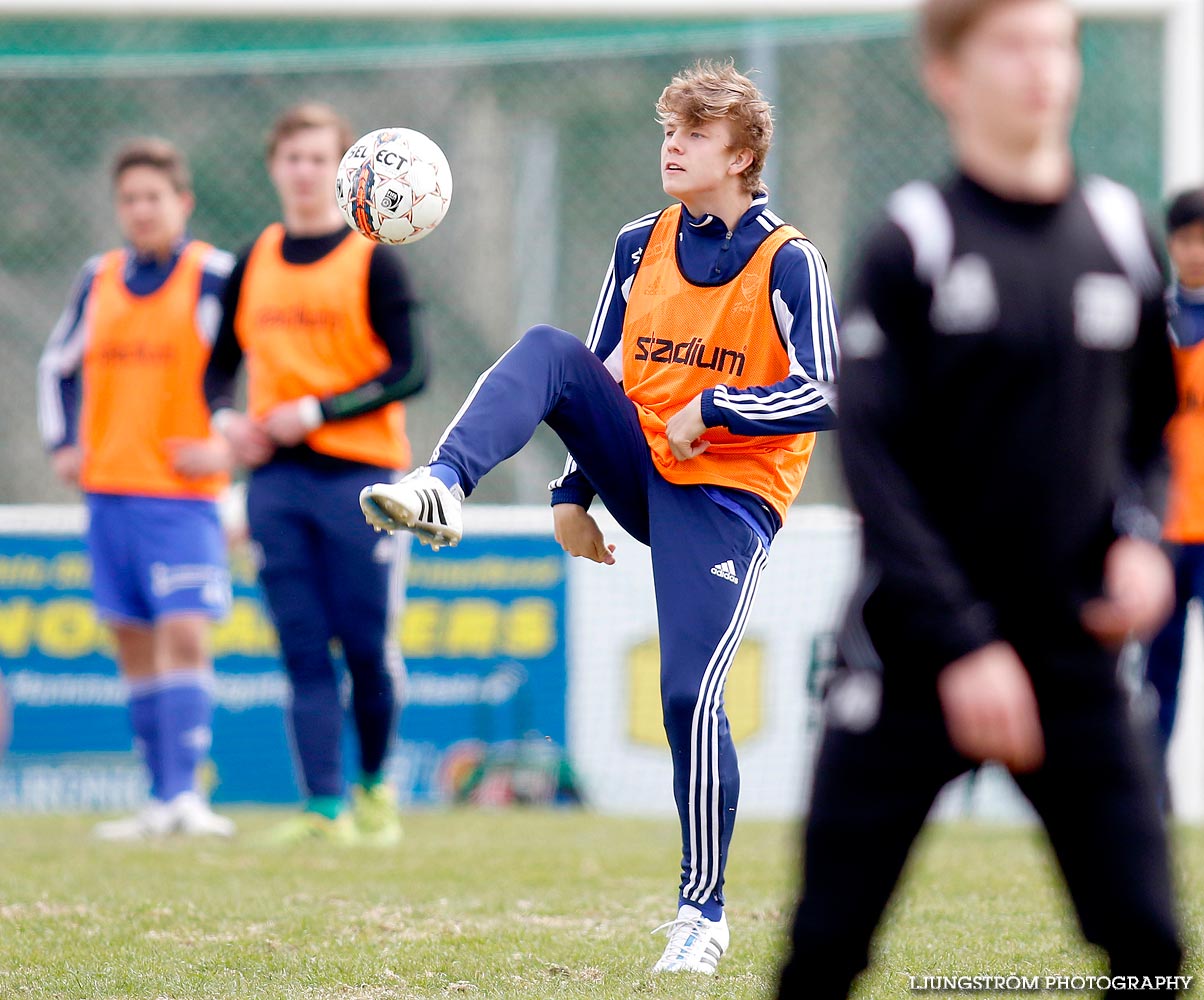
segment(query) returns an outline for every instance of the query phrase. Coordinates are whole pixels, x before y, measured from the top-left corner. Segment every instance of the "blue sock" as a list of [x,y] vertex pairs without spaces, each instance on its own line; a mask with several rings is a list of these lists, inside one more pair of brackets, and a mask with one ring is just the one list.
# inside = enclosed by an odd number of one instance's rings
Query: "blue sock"
[[723,911],[723,904],[713,895],[705,901],[701,903],[679,897],[679,906],[687,904],[698,908],[706,919],[712,921],[718,921],[722,917]]
[[431,475],[443,483],[450,490],[454,487],[460,485],[459,474],[450,466],[438,463],[429,466],[429,471]]
[[210,694],[208,671],[177,671],[169,675],[161,694],[159,703],[164,765],[162,777],[162,799],[169,800],[182,793],[194,790],[197,769],[208,753],[211,742],[212,699]]
[[158,689],[157,680],[132,682],[129,686],[128,708],[130,723],[136,746],[148,771],[150,779],[150,794],[157,799],[162,799],[163,771],[163,750],[161,738],[159,701],[161,693]]

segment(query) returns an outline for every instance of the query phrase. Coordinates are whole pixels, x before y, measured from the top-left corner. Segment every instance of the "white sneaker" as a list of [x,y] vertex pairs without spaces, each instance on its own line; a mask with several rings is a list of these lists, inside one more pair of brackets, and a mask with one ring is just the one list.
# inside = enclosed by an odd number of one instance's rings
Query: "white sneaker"
[[458,485],[450,490],[423,465],[395,483],[378,483],[364,488],[360,495],[360,507],[368,523],[376,529],[391,532],[401,529],[410,530],[434,550],[446,545],[455,546],[462,538],[462,514],[463,492]]
[[97,839],[105,841],[136,841],[162,837],[170,833],[175,825],[175,817],[171,804],[153,798],[136,815],[99,823],[93,829],[93,836]]
[[661,957],[652,969],[653,973],[674,972],[694,972],[711,976],[715,973],[719,960],[728,947],[730,938],[725,913],[717,922],[706,919],[698,908],[688,904],[681,904],[676,919],[655,929],[653,933],[667,929],[669,941]]
[[233,836],[236,831],[235,824],[228,818],[214,813],[205,799],[194,791],[182,793],[174,798],[168,805],[172,812],[175,830],[184,836],[197,837],[211,836],[228,838]]

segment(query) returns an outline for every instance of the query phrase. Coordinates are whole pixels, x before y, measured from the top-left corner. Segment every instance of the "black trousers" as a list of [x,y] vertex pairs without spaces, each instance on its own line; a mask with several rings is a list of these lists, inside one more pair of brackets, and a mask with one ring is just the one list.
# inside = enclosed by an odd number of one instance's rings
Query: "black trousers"
[[[780,977],[781,1000],[844,1000],[857,974],[867,966],[870,941],[896,884],[913,843],[941,786],[972,766],[951,747],[934,691],[930,699],[901,703],[887,695],[876,723],[861,731],[849,728],[829,697],[828,719],[820,750],[804,840],[803,889],[793,925],[792,949]],[[1113,975],[1176,976],[1183,956],[1174,912],[1167,842],[1156,800],[1151,736],[1140,733],[1111,677],[1083,698],[1040,699],[1047,754],[1040,770],[1016,779],[1043,821],[1087,939],[1107,951]],[[1079,970],[1048,970],[1048,974],[1072,974]],[[1175,995],[1150,991],[1142,997]]]

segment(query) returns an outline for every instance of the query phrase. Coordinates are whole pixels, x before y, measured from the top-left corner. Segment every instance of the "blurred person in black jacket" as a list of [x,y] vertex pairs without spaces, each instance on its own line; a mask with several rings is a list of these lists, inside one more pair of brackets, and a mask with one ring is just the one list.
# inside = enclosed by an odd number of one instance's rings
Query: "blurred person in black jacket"
[[1151,736],[1132,716],[1117,674],[1117,650],[1126,639],[1156,631],[1171,607],[1171,566],[1157,545],[1165,474],[1162,431],[1176,404],[1161,268],[1135,195],[1109,180],[1076,175],[1068,139],[1081,76],[1075,15],[1065,0],[928,0],[921,16],[924,85],[948,122],[957,169],[942,185],[913,182],[891,196],[886,219],[865,243],[842,325],[841,452],[851,493],[863,516],[865,565],[840,638],[841,667],[832,683],[805,840],[804,884],[780,997],[841,998],[867,963],[870,940],[936,795],[945,783],[983,760],[1003,763],[1041,816],[1088,940],[1107,951],[1113,976],[1161,977],[1145,995],[1174,996],[1181,954],[1164,830],[1157,807]]

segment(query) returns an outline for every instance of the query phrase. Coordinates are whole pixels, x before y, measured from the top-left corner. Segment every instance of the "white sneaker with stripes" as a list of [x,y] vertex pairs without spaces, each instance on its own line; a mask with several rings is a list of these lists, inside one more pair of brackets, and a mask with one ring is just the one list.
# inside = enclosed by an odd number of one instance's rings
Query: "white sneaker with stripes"
[[667,931],[669,940],[662,955],[653,968],[653,973],[678,972],[693,972],[711,976],[715,973],[719,960],[729,945],[730,937],[725,913],[717,922],[706,919],[698,908],[688,904],[681,904],[676,919],[660,926],[654,932]]
[[433,549],[456,545],[462,537],[462,514],[463,492],[458,485],[450,490],[423,465],[395,483],[378,483],[365,487],[360,493],[360,507],[368,523],[379,531],[409,530]]

